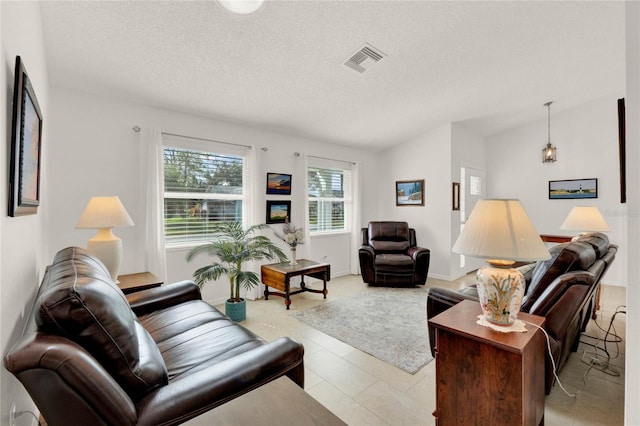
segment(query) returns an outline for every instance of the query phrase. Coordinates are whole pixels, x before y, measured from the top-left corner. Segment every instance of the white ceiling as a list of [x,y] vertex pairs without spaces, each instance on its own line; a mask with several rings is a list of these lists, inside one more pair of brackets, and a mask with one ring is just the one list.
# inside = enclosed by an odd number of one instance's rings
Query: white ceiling
[[[624,92],[624,2],[506,1],[403,1],[270,0],[256,15],[238,16],[225,12],[213,1],[128,1],[124,2],[50,1],[41,3],[46,53],[51,83],[143,103],[335,143],[376,150],[400,143],[447,122],[460,122],[483,135],[490,135],[532,120],[546,120],[545,102],[553,99],[552,114],[590,100]],[[342,66],[344,62],[367,42],[388,55],[363,74]]]

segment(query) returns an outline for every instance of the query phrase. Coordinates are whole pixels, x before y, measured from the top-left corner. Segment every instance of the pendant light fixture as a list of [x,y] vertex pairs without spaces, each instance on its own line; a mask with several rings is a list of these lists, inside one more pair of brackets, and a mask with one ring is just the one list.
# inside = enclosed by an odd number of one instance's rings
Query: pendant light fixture
[[554,102],[550,101],[544,104],[548,109],[548,140],[546,146],[542,150],[542,159],[543,163],[552,163],[556,161],[556,148],[551,144],[550,131],[550,105]]

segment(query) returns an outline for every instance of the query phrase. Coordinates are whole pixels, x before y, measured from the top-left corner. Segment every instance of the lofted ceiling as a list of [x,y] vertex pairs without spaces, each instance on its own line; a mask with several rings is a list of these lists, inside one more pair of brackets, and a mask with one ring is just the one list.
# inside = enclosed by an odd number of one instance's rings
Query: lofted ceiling
[[[268,0],[264,7],[255,15],[239,16],[225,12],[213,1],[47,1],[41,3],[43,30],[50,82],[55,86],[72,87],[89,92],[323,141],[378,151],[417,136],[443,123],[458,122],[486,137],[532,120],[546,120],[545,102],[553,99],[552,113],[607,95],[625,93],[624,2],[530,1],[480,1]],[[384,53],[383,60],[363,62],[369,68],[363,73],[342,65],[366,44]]]

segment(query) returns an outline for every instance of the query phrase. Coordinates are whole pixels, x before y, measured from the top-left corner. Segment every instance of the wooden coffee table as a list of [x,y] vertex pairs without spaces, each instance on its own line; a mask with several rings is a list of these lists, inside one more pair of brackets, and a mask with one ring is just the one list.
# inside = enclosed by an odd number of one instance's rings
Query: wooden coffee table
[[346,426],[346,424],[303,390],[286,377],[281,377],[199,416],[185,423],[184,426],[241,426],[252,425],[271,426],[293,425],[300,426]]
[[[305,259],[300,259],[295,266],[288,263],[275,263],[261,266],[261,280],[265,285],[264,298],[268,301],[269,295],[274,295],[285,299],[286,310],[290,310],[291,301],[289,296],[307,291],[310,292],[323,294],[325,299],[328,292],[326,284],[330,279],[330,265],[327,263],[323,263]],[[304,280],[305,275],[311,277],[323,280],[323,290],[317,290],[306,287]],[[301,276],[300,290],[290,291],[290,279],[296,276]],[[269,286],[278,290],[280,292],[270,291]]]

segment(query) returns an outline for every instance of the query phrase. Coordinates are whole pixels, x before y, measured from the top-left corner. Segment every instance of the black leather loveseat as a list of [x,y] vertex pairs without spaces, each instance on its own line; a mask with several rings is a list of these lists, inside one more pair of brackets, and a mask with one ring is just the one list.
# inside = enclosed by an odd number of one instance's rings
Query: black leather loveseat
[[5,356],[5,367],[22,382],[49,425],[171,425],[181,423],[286,374],[302,388],[304,383],[303,346],[291,338],[281,338],[269,343],[232,321],[201,299],[198,286],[189,281],[166,285],[125,296],[113,282],[103,264],[81,248],[68,248],[59,252],[46,272],[23,336]]
[[[551,259],[539,262],[525,273],[527,285],[521,311],[545,317],[545,329],[549,336],[551,352],[558,372],[562,368],[570,353],[577,350],[580,335],[594,312],[598,287],[602,278],[613,261],[617,252],[617,246],[609,243],[608,237],[601,233],[583,234],[572,242],[560,244],[550,248]],[[465,299],[478,300],[477,290],[474,284],[459,291],[453,291],[442,288],[429,288],[427,298],[427,320]],[[549,393],[554,382],[552,363],[547,352],[545,371],[545,392]],[[434,328],[429,324],[429,335],[432,353],[437,350]]]

